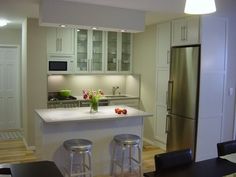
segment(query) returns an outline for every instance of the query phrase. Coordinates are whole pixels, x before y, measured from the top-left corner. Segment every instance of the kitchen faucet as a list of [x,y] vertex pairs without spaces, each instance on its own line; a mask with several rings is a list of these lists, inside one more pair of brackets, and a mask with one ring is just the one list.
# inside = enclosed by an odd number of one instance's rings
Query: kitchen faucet
[[119,88],[119,86],[115,86],[117,87],[113,86],[112,89],[112,95],[116,95],[116,92]]

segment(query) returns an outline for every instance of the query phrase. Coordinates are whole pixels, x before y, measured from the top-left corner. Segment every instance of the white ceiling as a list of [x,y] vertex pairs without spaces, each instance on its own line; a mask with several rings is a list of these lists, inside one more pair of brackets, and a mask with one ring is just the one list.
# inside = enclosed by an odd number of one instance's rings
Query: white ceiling
[[[155,23],[177,17],[184,16],[184,6],[185,0],[62,0],[64,1],[68,1],[81,2],[108,6],[124,8],[140,10],[147,12],[146,15],[146,22],[145,20],[146,25],[154,24]],[[19,27],[23,20],[27,17],[38,18],[39,14],[39,0],[0,0],[0,18],[5,18],[12,23],[7,27]],[[66,11],[65,14],[66,16]]]

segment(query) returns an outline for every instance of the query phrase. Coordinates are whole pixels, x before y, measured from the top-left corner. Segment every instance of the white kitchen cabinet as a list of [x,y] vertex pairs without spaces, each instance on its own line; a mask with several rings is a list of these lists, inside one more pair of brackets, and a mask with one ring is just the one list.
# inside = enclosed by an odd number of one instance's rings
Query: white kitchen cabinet
[[105,41],[105,32],[96,30],[84,30],[82,29],[78,31],[77,32],[77,72],[82,73],[99,73],[104,72],[104,59],[105,51],[104,53]]
[[106,72],[111,73],[129,73],[131,72],[132,64],[132,50],[131,52],[132,46],[132,35],[129,33],[123,33],[111,32],[107,32],[106,35],[107,42],[106,45]]
[[171,31],[171,23],[169,22],[164,22],[166,23],[161,23],[157,25],[157,58],[158,56],[157,63],[157,67],[162,67],[169,68],[170,58],[170,45],[171,39],[170,35]]
[[74,55],[75,41],[74,29],[66,28],[57,28],[51,27],[47,29],[47,53],[50,54],[61,54],[70,55]]
[[200,42],[200,32],[199,28],[200,24],[200,20],[199,16],[193,16],[184,18],[177,19],[172,21],[172,46],[177,46],[188,45],[199,44]]
[[109,106],[112,105],[124,105],[138,109],[139,109],[139,100],[138,98],[136,99],[127,99],[113,100],[109,100]]
[[155,138],[157,141],[159,146],[165,149],[167,136],[166,133],[166,124],[167,106],[167,102],[166,104],[168,86],[170,61],[170,54],[171,32],[171,22],[167,22],[163,23],[157,24],[157,57],[156,78],[156,101],[157,105],[156,110],[155,134]]

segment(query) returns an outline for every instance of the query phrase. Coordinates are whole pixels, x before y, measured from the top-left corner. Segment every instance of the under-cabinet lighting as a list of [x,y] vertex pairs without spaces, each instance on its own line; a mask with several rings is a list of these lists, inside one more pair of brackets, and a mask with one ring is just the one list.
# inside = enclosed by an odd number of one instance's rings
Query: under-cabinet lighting
[[79,30],[81,29],[77,29],[77,32],[81,31]]
[[126,32],[126,30],[121,30],[121,32]]
[[66,25],[62,25],[64,24],[60,25],[60,27],[64,27],[62,28],[66,27]]
[[93,30],[97,30],[97,27],[92,27]]
[[215,0],[186,0],[185,9],[185,11],[184,12],[188,14],[207,14],[212,13],[216,11]]
[[0,19],[0,27],[6,26],[6,25],[10,22],[4,19]]

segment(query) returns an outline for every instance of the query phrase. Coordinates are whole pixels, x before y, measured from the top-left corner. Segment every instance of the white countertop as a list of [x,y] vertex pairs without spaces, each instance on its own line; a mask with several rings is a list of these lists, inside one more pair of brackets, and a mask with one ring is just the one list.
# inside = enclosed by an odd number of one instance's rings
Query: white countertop
[[[87,121],[100,120],[119,119],[124,118],[145,117],[152,116],[152,114],[135,109],[124,105],[119,105],[121,106],[99,106],[98,108],[98,112],[94,113],[90,113],[90,107],[86,107],[68,108],[45,109],[36,109],[35,111],[44,122],[49,123],[63,122],[78,121]],[[128,109],[127,110],[127,114],[126,115],[122,114],[119,114],[115,113],[115,108],[118,108],[116,107]]]

